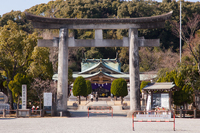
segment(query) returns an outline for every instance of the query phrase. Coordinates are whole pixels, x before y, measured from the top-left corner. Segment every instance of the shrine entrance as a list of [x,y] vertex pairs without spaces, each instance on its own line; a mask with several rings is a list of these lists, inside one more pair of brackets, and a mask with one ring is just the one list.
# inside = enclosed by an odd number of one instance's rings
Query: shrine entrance
[[111,95],[110,89],[111,87],[111,83],[99,84],[95,83],[93,84],[92,82],[92,91],[95,96],[96,92],[98,95],[98,97],[107,97]]
[[[173,11],[162,15],[149,17],[133,18],[117,18],[119,19],[113,18],[48,18],[40,16],[33,15],[26,12],[26,19],[31,20],[34,28],[45,29],[60,29],[59,38],[55,38],[51,40],[46,40],[38,39],[38,46],[43,47],[59,47],[58,66],[58,72],[57,105],[57,115],[59,115],[61,111],[63,115],[69,115],[69,112],[67,110],[68,83],[68,47],[129,47],[129,57],[130,91],[130,111],[127,115],[131,116],[133,112],[140,109],[140,88],[139,65],[139,47],[152,47],[161,45],[159,39],[144,39],[144,37],[138,37],[138,29],[147,29],[164,28],[165,21],[171,18]],[[95,39],[86,40],[82,39],[74,39],[74,37],[68,37],[68,29],[95,29]],[[125,37],[121,40],[103,39],[103,29],[129,29],[129,36]]]
[[98,97],[107,97],[111,95],[111,94],[110,90],[106,89],[102,87],[100,87],[93,90],[94,96],[97,92],[98,93]]

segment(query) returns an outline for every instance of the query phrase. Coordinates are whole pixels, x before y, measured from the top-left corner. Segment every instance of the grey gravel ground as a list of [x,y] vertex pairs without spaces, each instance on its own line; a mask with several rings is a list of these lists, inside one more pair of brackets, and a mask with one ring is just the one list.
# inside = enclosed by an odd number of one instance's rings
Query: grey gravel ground
[[[173,130],[173,124],[172,122],[168,123],[145,123],[147,122],[139,123],[135,123],[135,131],[132,131],[132,129],[131,118],[124,117],[123,115],[117,115],[115,114],[113,118],[108,115],[101,115],[91,116],[89,119],[87,116],[67,117],[55,117],[33,118],[0,118],[0,133],[135,133],[161,133],[175,132]],[[200,133],[200,119],[194,119],[176,118],[176,133]]]

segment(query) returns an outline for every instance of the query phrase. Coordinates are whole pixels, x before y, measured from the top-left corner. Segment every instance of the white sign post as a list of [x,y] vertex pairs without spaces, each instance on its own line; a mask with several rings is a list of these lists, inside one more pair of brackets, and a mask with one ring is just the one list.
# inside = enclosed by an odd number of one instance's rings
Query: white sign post
[[163,107],[167,109],[169,109],[169,93],[161,93],[161,107]]
[[44,93],[44,106],[52,106],[52,93]]
[[27,85],[22,85],[22,109],[26,109],[27,105]]
[[151,95],[148,95],[147,104],[146,109],[147,111],[151,110]]
[[51,114],[52,112],[52,93],[43,93],[44,99],[43,104],[43,108],[45,112],[49,112],[51,109]]

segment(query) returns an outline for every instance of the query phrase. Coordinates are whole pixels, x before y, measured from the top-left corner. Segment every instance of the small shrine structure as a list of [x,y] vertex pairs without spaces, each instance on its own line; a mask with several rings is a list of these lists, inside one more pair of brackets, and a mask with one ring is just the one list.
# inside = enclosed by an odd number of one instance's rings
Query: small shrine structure
[[[171,110],[172,100],[172,92],[174,91],[178,91],[180,88],[176,86],[173,82],[160,82],[158,83],[150,83],[142,89],[142,92],[145,94],[143,95],[148,95],[147,99],[147,103],[146,108],[147,112],[149,110],[156,110],[154,109],[163,110]],[[143,96],[145,97],[147,96]],[[148,91],[148,94],[147,93]]]

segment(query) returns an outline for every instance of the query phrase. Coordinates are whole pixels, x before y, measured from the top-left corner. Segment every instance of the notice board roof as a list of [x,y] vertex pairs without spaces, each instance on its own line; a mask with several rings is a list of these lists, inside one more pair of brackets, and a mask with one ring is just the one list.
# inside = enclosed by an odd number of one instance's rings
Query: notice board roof
[[150,91],[166,91],[164,90],[171,91],[178,91],[180,88],[176,86],[173,82],[161,82],[157,83],[150,83],[141,90]]

